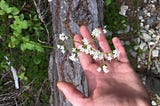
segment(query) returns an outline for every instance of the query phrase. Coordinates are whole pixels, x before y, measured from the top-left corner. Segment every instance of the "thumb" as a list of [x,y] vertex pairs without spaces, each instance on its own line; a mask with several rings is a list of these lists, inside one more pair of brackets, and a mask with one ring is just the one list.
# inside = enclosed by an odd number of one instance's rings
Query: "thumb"
[[58,86],[59,89],[63,92],[65,96],[73,105],[78,106],[81,104],[82,104],[83,100],[85,97],[85,95],[83,94],[75,88],[72,84],[65,82],[58,82],[57,86]]

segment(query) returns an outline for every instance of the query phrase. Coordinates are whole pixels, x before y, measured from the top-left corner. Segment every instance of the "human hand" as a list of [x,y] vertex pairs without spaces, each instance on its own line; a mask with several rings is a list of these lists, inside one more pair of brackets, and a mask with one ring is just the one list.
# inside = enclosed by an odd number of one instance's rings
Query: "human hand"
[[[144,87],[139,78],[131,67],[128,60],[125,50],[119,39],[116,37],[112,40],[116,51],[117,49],[120,53],[118,60],[114,60],[110,61],[106,60],[106,63],[110,71],[107,74],[103,72],[97,72],[97,68],[99,67],[101,61],[97,61],[93,60],[91,56],[84,53],[80,52],[79,57],[80,62],[84,71],[85,75],[87,79],[89,91],[89,96],[87,97],[75,88],[72,84],[65,82],[60,82],[57,84],[59,89],[63,92],[67,99],[75,106],[127,106],[148,106],[150,105],[148,96],[146,91]],[[85,38],[89,41],[91,42],[92,40],[91,35],[88,30],[86,26],[81,26],[80,30],[82,37],[78,35],[74,35],[74,40],[79,42],[75,42],[75,45],[77,49],[81,44],[82,46],[82,39]],[[110,46],[109,45],[102,31],[101,35],[97,39],[102,51],[106,53],[107,52],[111,52]],[[93,42],[92,41],[92,45],[96,50],[96,48]]]

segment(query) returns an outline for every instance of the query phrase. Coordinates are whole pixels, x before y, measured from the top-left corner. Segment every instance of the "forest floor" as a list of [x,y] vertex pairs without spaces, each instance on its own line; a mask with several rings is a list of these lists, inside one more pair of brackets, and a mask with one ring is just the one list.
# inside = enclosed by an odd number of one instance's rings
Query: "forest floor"
[[[131,63],[141,77],[143,82],[148,90],[149,93],[151,98],[151,102],[153,106],[160,106],[160,11],[160,0],[142,0],[139,2],[132,2],[129,0],[125,0],[120,4],[122,4],[121,9],[121,14],[127,17],[129,23],[128,28],[127,30],[126,28],[127,33],[132,32],[130,36],[128,37],[121,36],[124,42],[124,45],[127,47],[132,45],[132,48],[127,49],[130,59],[132,59]],[[130,42],[134,42],[134,44],[132,43]]]

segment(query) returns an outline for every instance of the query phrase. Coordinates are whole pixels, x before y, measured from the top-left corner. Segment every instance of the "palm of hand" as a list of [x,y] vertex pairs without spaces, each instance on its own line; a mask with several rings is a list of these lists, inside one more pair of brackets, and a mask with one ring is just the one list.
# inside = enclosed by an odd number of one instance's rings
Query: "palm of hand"
[[[120,55],[118,59],[118,61],[114,60],[109,62],[110,61],[106,61],[106,65],[107,64],[110,71],[110,72],[106,74],[102,72],[98,73],[96,70],[99,65],[99,62],[93,60],[90,56],[85,54],[86,53],[80,53],[79,58],[88,82],[89,92],[89,96],[87,97],[81,93],[72,85],[68,83],[64,82],[62,82],[58,83],[58,86],[63,92],[69,101],[75,106],[86,106],[133,106],[148,106],[146,100],[147,102],[148,97],[146,92],[144,89],[143,85],[140,81],[138,77],[129,64],[127,56],[125,51],[123,47],[118,38],[113,38],[113,43],[116,49],[120,51]],[[103,52],[109,52],[111,51],[107,41],[105,38],[103,32],[98,40],[98,41],[101,48]],[[91,37],[89,32],[87,28],[83,25],[80,30],[83,37],[90,41],[91,41]],[[82,42],[82,38],[78,35],[75,35],[74,39],[77,41]],[[76,48],[77,47],[82,44],[78,43],[75,43]],[[92,45],[94,47],[95,47],[93,43]]]

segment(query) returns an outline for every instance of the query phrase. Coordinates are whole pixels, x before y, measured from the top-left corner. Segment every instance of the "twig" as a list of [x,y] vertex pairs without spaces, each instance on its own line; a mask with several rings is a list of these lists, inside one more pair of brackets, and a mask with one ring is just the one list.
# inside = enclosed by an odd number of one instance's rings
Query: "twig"
[[152,52],[159,42],[160,40],[160,36],[158,36],[155,43],[151,48],[149,52],[149,56],[148,61],[149,65],[148,63],[148,71],[150,71],[151,66],[151,62]]
[[0,79],[1,80],[3,80],[10,72],[9,71],[5,73]]
[[[40,0],[37,6],[37,4],[35,0],[33,0],[34,4],[36,8],[36,10],[38,14],[39,19],[40,19],[44,26],[48,37],[48,44],[50,41],[50,34],[46,24],[44,20],[44,17],[41,15],[43,14],[40,10],[39,4],[40,6]],[[40,41],[39,38],[38,40]]]
[[39,100],[42,90],[42,86],[41,86],[38,92],[38,93],[35,105],[38,106],[39,105],[38,102],[39,104]]
[[[11,66],[11,70],[13,77],[15,85],[15,88],[18,89],[19,89],[19,82],[18,78],[17,71],[13,66]],[[6,60],[8,65],[10,65],[10,61],[6,55],[5,58]]]
[[20,10],[21,12],[23,8],[24,8],[26,4],[26,1],[22,6]]

